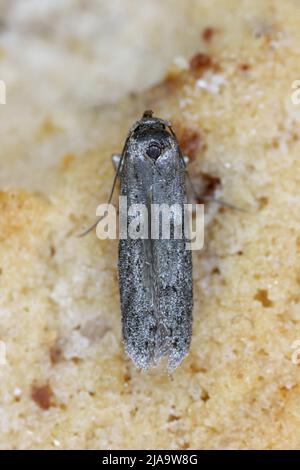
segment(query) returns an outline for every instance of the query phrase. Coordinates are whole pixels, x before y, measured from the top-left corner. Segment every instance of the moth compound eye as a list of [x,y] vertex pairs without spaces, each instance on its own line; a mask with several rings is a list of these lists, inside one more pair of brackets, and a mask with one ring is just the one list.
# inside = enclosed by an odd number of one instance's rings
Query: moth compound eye
[[161,155],[162,148],[161,147],[158,143],[151,143],[148,147],[146,152],[149,157],[155,160]]

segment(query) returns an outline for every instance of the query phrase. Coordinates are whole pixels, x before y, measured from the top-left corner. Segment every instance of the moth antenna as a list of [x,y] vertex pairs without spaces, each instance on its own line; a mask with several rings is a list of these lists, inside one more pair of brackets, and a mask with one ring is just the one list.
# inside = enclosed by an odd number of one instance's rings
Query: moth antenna
[[96,227],[102,218],[99,218],[95,223],[83,232],[81,234],[77,235],[77,238],[82,238],[87,235],[96,228]]
[[241,212],[250,214],[251,212],[245,209],[234,205],[220,199],[219,199],[212,197],[206,196],[202,198],[203,201],[212,202],[214,202],[223,206]]
[[[121,165],[123,161],[124,156],[124,152],[123,152],[118,165],[117,170],[115,174],[112,187],[108,201],[107,205],[109,205],[111,202],[116,184],[118,176],[120,171]],[[92,232],[96,227],[103,217],[100,217],[90,227],[80,234],[76,236],[78,237],[76,238],[82,238]]]

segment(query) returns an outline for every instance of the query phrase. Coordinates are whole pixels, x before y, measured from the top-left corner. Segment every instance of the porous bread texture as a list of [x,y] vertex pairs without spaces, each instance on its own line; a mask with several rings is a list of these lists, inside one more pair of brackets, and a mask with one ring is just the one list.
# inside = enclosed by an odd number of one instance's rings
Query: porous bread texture
[[[174,66],[164,81],[148,92],[119,103],[115,110],[108,108],[86,115],[92,127],[101,130],[102,139],[98,146],[78,156],[67,155],[54,169],[55,184],[47,195],[23,189],[2,191],[0,198],[0,269],[1,308],[0,339],[7,344],[7,364],[0,366],[1,420],[1,448],[167,449],[294,449],[300,447],[299,395],[300,381],[296,341],[300,341],[300,245],[298,204],[300,196],[299,138],[300,108],[291,102],[292,82],[300,78],[299,33],[300,12],[296,2],[265,1],[263,9],[260,2],[194,2],[194,14],[199,21],[199,35],[208,27],[214,29],[199,46],[202,55],[194,56],[188,71]],[[94,235],[79,240],[75,235],[92,220],[97,203],[105,202],[114,175],[108,154],[121,150],[128,127],[148,108],[154,109],[156,115],[172,121],[183,148],[193,155],[189,171],[196,186],[203,173],[219,183],[216,196],[246,211],[240,211],[211,205],[205,236],[205,249],[194,253],[194,330],[191,351],[182,365],[170,376],[162,366],[145,373],[138,371],[124,354],[121,335],[117,274],[117,241],[98,241]]]

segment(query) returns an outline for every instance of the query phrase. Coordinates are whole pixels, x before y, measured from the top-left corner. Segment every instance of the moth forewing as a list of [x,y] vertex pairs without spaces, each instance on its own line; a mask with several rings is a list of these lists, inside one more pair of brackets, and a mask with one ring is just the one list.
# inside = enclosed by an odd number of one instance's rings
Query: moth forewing
[[[187,353],[190,345],[192,326],[192,268],[191,251],[187,250],[187,241],[184,228],[184,204],[186,200],[185,175],[185,165],[174,133],[169,131],[168,124],[147,114],[135,124],[128,136],[122,157],[123,161],[119,172],[121,196],[126,196],[129,210],[127,220],[127,228],[133,222],[129,207],[135,204],[144,204],[148,212],[147,222],[148,238],[120,239],[119,246],[119,278],[123,336],[126,351],[136,365],[144,370],[160,361],[165,356],[168,360],[168,367],[171,371],[180,364]],[[170,226],[170,237],[162,237],[164,227],[159,227],[159,238],[152,237],[152,226],[157,220],[153,218],[152,209],[153,205],[175,208],[168,219]],[[178,228],[180,218],[182,228],[179,233]]]

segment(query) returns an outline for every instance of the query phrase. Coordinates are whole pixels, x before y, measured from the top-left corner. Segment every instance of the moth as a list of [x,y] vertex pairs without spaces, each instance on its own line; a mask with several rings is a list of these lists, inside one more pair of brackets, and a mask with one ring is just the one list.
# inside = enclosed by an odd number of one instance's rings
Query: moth
[[[187,249],[187,240],[183,230],[181,239],[152,239],[150,235],[145,239],[119,239],[119,260],[118,265],[123,337],[126,352],[138,368],[147,369],[156,364],[165,356],[168,361],[168,369],[173,370],[180,364],[188,352],[191,343],[193,295],[192,280],[192,260],[191,251]],[[143,117],[131,127],[121,156],[113,156],[120,182],[120,195],[126,196],[128,206],[138,203],[146,205],[150,219],[151,217],[151,204],[165,204],[169,205],[178,204],[182,209],[186,199],[186,165],[174,132],[169,123],[153,116],[152,111],[146,111]],[[151,220],[148,228],[150,233]]]
[[[153,116],[153,111],[145,111],[141,119],[136,122],[130,130],[121,155],[113,155],[113,160],[116,170],[115,179],[110,197],[110,201],[118,177],[120,184],[120,195],[126,197],[128,208],[136,204],[141,204],[147,208],[149,236],[144,238],[120,238],[118,267],[123,339],[126,352],[137,367],[146,370],[159,363],[161,359],[166,358],[169,372],[174,370],[183,360],[189,351],[192,333],[193,285],[192,284],[192,259],[191,250],[187,249],[188,240],[184,228],[187,219],[182,215],[182,237],[163,239],[160,229],[158,238],[153,238],[150,233],[153,222],[151,207],[157,205],[178,206],[182,212],[186,201],[186,157],[183,156],[175,134],[170,123]],[[174,236],[175,220],[170,218],[170,234]],[[128,209],[127,226],[133,221]]]

